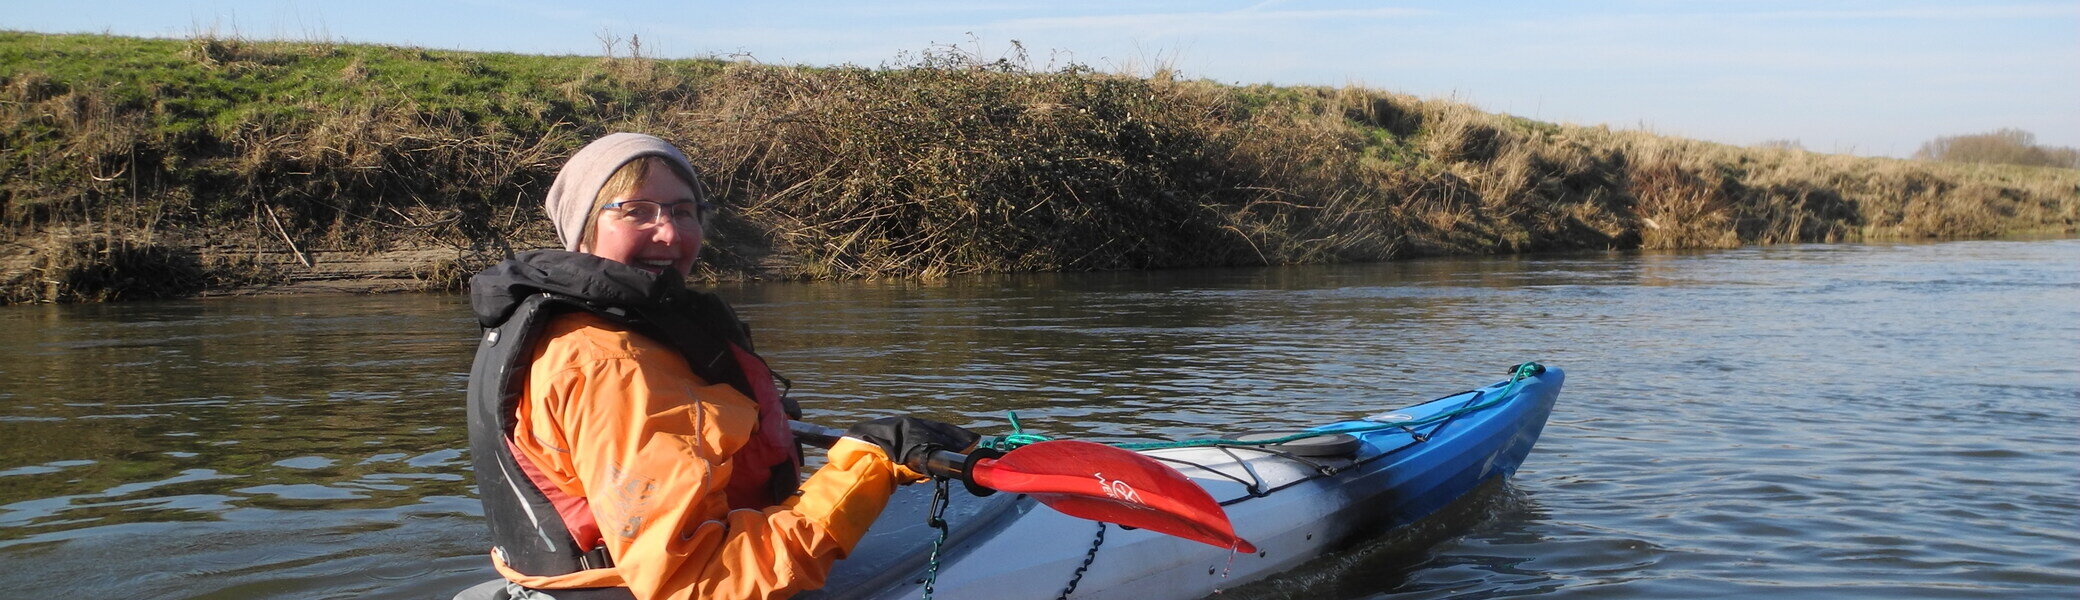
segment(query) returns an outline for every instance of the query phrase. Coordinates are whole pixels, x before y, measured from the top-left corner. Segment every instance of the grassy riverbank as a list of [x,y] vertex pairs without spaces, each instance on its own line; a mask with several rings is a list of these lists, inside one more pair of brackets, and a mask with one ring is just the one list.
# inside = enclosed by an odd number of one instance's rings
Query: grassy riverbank
[[1044,73],[951,52],[921,54],[889,68],[809,68],[634,57],[546,57],[357,45],[0,33],[0,298],[8,302],[101,300],[190,294],[297,282],[382,280],[399,289],[446,288],[507,252],[553,242],[538,203],[561,160],[591,138],[618,130],[652,132],[684,146],[725,207],[709,243],[709,277],[935,276],[996,271],[1120,269],[1378,260],[1417,255],[1603,248],[1731,247],[1739,244],[2073,232],[2080,221],[2080,170],[1962,165],[1743,148],[1641,133],[1549,124],[1371,89],[1244,86],[1107,74],[1074,67]]

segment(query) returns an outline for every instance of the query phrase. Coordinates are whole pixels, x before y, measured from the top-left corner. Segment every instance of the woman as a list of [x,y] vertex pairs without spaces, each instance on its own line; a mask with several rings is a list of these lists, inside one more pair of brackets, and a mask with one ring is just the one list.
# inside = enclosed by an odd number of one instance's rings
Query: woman
[[502,592],[519,598],[773,598],[820,586],[832,563],[849,552],[882,510],[895,485],[924,479],[895,461],[933,448],[968,449],[978,436],[950,425],[904,417],[862,422],[828,452],[828,463],[805,481],[799,480],[800,457],[786,426],[789,410],[739,322],[723,301],[682,286],[698,254],[709,206],[691,166],[676,148],[653,136],[617,132],[593,142],[569,159],[549,191],[546,208],[566,249],[525,252],[471,278],[471,306],[485,329],[469,384],[471,450],[492,534],[494,564],[506,580]]

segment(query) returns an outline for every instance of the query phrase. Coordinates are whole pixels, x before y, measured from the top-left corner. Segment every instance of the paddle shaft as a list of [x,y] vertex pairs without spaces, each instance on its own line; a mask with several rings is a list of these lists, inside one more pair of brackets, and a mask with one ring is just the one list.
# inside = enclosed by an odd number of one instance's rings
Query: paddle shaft
[[[950,478],[966,482],[972,482],[969,471],[970,457],[964,454],[943,450],[935,450],[927,456],[915,457],[904,465],[921,474]],[[828,449],[844,436],[844,431],[801,421],[789,420],[790,429],[797,440]]]

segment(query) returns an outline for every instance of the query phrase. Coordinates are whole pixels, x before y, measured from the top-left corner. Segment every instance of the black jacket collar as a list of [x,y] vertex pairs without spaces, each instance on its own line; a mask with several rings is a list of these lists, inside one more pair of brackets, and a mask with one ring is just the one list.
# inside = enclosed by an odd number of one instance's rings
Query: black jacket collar
[[470,281],[470,299],[473,312],[482,327],[495,327],[506,320],[521,301],[534,294],[546,292],[571,297],[604,309],[618,308],[641,311],[685,302],[690,294],[678,273],[669,270],[660,275],[595,255],[558,250],[537,250],[521,253],[472,277]]

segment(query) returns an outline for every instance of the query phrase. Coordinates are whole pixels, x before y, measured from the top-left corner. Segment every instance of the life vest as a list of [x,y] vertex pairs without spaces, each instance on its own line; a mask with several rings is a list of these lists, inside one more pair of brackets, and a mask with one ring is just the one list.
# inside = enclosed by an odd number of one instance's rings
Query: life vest
[[759,418],[751,439],[729,459],[734,469],[724,491],[730,508],[765,508],[791,497],[799,486],[800,453],[786,422],[799,413],[773,384],[774,376],[752,350],[744,326],[718,297],[683,289],[676,280],[651,281],[647,273],[604,259],[559,250],[524,253],[472,278],[472,303],[483,331],[466,392],[470,447],[485,516],[490,526],[494,551],[507,566],[529,575],[554,576],[613,565],[586,498],[567,497],[515,451],[511,441],[517,422],[516,409],[530,370],[528,362],[546,324],[564,312],[584,311],[605,317],[679,351],[697,376],[711,382],[726,383],[757,402]]

